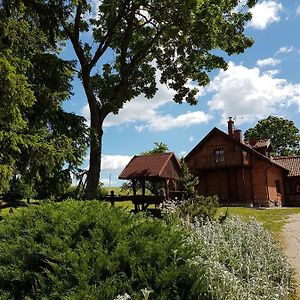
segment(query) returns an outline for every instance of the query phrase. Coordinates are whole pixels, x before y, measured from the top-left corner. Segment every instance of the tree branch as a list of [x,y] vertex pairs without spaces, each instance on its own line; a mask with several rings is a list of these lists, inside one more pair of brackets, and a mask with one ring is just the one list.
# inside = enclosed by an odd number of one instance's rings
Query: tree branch
[[70,30],[68,25],[66,24],[64,20],[62,20],[62,25],[69,38],[73,46],[75,52],[79,60],[82,69],[86,67],[87,65],[87,59],[84,52],[79,40],[80,28],[80,20],[82,12],[82,7],[80,3],[77,7],[76,12],[75,19],[73,27],[73,30]]
[[115,21],[110,28],[109,27],[105,36],[104,36],[97,49],[89,65],[89,68],[92,69],[96,64],[108,48],[115,29],[124,16],[128,5],[130,2],[130,0],[126,0],[119,13],[115,19]]

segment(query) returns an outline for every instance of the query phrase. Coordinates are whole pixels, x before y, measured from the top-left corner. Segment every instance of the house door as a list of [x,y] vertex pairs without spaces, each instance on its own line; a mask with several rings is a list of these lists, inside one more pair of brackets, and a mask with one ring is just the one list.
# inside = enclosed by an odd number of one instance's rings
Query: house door
[[226,172],[215,172],[207,175],[207,194],[210,196],[217,195],[221,201],[226,201],[230,200],[229,197],[229,187],[228,178],[226,174]]

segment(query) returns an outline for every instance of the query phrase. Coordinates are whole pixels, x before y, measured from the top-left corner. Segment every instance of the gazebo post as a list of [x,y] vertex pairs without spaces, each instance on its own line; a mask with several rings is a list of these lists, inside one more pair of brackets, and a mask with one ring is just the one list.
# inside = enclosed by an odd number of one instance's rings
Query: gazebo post
[[135,197],[136,193],[136,180],[134,179],[132,179],[132,186],[133,194]]
[[145,196],[145,188],[146,190],[145,185],[145,179],[143,179],[142,182],[142,195]]
[[172,179],[174,187],[174,190],[177,191],[177,181],[173,179]]
[[165,186],[166,196],[166,200],[169,200],[169,189],[168,182],[169,184],[169,179],[165,179]]
[[[133,195],[136,196],[136,180],[134,179],[132,179],[132,185]],[[136,203],[134,203],[135,212],[138,212],[138,204]]]

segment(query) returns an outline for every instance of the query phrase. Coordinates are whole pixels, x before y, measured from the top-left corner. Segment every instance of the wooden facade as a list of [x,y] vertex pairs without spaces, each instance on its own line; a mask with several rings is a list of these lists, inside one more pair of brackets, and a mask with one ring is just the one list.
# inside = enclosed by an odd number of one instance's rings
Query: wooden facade
[[283,204],[285,200],[284,185],[284,178],[288,172],[286,168],[278,164],[269,157],[261,153],[267,153],[267,149],[261,149],[258,151],[241,141],[241,132],[233,129],[233,121],[229,126],[228,135],[215,127],[186,157],[185,160],[192,174],[199,177],[199,184],[197,188],[199,194],[207,196],[216,195],[218,196],[222,204],[249,206],[279,206]]
[[300,206],[300,156],[293,156],[291,157],[282,157],[274,158],[275,161],[279,164],[288,169],[289,169],[289,174],[284,179],[284,183],[286,199],[286,205],[289,206]]

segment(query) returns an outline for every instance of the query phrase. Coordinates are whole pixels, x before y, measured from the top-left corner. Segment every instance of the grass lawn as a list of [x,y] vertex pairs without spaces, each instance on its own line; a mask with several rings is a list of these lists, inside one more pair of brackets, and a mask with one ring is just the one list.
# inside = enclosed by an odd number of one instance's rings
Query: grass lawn
[[[300,213],[300,208],[277,208],[259,209],[239,207],[229,207],[228,210],[229,215],[239,215],[242,219],[246,220],[253,217],[265,227],[275,239],[276,241],[280,242],[281,238],[281,233],[284,226],[288,220],[288,218],[291,214]],[[226,207],[218,208],[218,215],[221,215],[225,213],[227,209]]]

